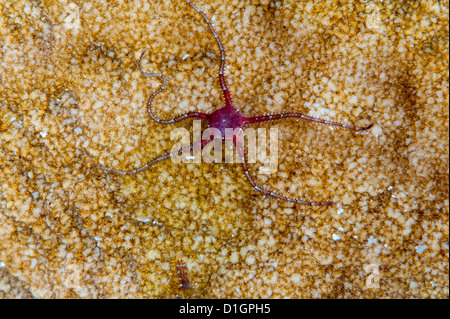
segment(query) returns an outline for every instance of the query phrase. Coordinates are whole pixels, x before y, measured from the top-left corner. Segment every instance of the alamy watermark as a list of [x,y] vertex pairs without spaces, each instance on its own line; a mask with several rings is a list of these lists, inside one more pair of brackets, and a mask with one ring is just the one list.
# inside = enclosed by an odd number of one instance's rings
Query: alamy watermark
[[[195,119],[193,122],[192,141],[190,132],[184,128],[177,128],[171,131],[171,140],[179,140],[171,149],[172,161],[176,163],[201,163],[202,161],[206,163],[241,163],[246,159],[247,163],[253,163],[260,162],[263,166],[259,168],[259,174],[272,174],[277,171],[278,163],[278,128],[272,128],[268,129],[262,128],[255,129],[253,128],[225,128],[223,131],[216,128],[208,128],[203,131],[201,129],[201,121]],[[223,145],[225,145],[225,149],[223,151]]]
[[364,272],[367,274],[365,286],[367,288],[376,289],[380,288],[379,282],[380,280],[380,275],[379,266],[376,264],[367,264],[365,265],[364,266]]

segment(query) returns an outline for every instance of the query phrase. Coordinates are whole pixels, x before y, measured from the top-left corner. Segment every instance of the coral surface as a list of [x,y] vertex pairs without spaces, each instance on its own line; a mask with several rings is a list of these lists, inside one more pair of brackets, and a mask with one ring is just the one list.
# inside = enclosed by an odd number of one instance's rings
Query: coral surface
[[[449,298],[449,101],[448,1],[303,2],[292,0],[198,0],[194,3],[212,20],[228,55],[225,73],[234,104],[245,116],[292,111],[360,126],[374,122],[372,129],[360,133],[293,119],[260,124],[253,128],[278,128],[278,168],[273,175],[258,174],[261,163],[250,164],[250,172],[259,183],[283,194],[315,201],[333,200],[338,204],[324,208],[300,205],[265,197],[251,188],[238,163],[173,163],[170,159],[134,176],[108,174],[92,166],[90,161],[125,171],[137,168],[172,147],[171,133],[174,128],[192,129],[192,119],[166,126],[153,122],[146,112],[147,99],[161,84],[160,79],[143,77],[136,64],[143,50],[148,50],[141,64],[145,71],[165,74],[168,87],[154,98],[154,113],[164,119],[191,111],[212,112],[224,104],[217,75],[221,53],[201,16],[181,0],[147,1],[49,1],[0,1],[0,298],[170,298],[187,296],[209,298]],[[192,288],[180,290],[176,267],[178,255],[185,263]]]

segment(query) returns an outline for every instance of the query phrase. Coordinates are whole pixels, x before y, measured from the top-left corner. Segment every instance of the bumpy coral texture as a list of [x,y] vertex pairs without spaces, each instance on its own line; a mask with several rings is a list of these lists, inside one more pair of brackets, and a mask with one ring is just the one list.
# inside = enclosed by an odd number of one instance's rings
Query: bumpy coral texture
[[[255,128],[279,128],[279,166],[273,175],[258,175],[260,163],[250,164],[250,173],[259,183],[284,194],[316,201],[332,200],[338,204],[328,207],[314,207],[280,201],[253,191],[242,172],[242,165],[213,163],[207,164],[161,162],[151,169],[132,176],[109,175],[93,167],[89,162],[130,171],[172,147],[171,130],[176,127],[193,128],[191,119],[167,126],[152,122],[144,107],[149,96],[161,85],[160,79],[143,77],[136,63],[144,49],[149,51],[142,65],[146,72],[160,72],[168,78],[167,87],[152,101],[156,116],[167,119],[189,111],[211,113],[224,104],[217,75],[221,55],[203,20],[183,1],[0,1],[0,296],[18,298],[85,298],[106,297],[173,298],[177,296],[225,298],[410,298],[415,297],[448,298],[448,194],[449,129],[448,78],[448,1],[380,1],[348,3],[335,1],[305,3],[292,0],[225,1],[201,0],[194,2],[213,22],[228,55],[225,71],[234,106],[245,115],[285,112],[302,112],[308,115],[356,125],[376,124],[368,131],[357,133],[294,119],[253,125]],[[183,259],[191,287],[182,290],[177,272],[177,255]]]

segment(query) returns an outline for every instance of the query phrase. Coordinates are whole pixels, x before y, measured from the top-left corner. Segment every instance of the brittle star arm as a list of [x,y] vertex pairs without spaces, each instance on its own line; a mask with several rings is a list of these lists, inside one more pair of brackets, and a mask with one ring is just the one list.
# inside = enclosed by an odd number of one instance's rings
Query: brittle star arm
[[141,55],[141,56],[138,62],[138,66],[141,73],[143,75],[146,77],[160,77],[163,81],[162,85],[155,91],[151,95],[148,100],[147,105],[147,110],[149,115],[152,119],[158,123],[163,124],[170,124],[189,118],[198,118],[207,120],[208,116],[207,114],[200,112],[188,112],[184,114],[174,118],[170,119],[161,119],[155,116],[151,108],[152,103],[155,96],[162,91],[166,87],[167,81],[166,77],[160,73],[148,73],[143,70],[141,66],[141,62],[144,55],[146,52],[145,50]]
[[203,11],[202,11],[189,0],[185,1],[196,11],[201,15],[207,24],[217,43],[221,54],[221,59],[219,69],[219,80],[225,100],[227,105],[231,105],[231,97],[229,93],[224,74],[225,62],[225,52],[224,47],[219,37],[214,28],[212,23]]
[[331,201],[323,202],[312,202],[290,197],[284,196],[277,193],[269,190],[257,184],[251,176],[249,172],[247,156],[244,147],[238,138],[235,143],[236,149],[238,153],[242,160],[242,164],[245,175],[252,186],[254,190],[258,191],[268,196],[271,196],[283,200],[300,204],[304,204],[312,206],[325,206],[332,205],[335,203]]
[[114,173],[122,175],[133,175],[145,170],[162,161],[167,159],[172,158],[177,155],[179,156],[189,151],[189,152],[193,149],[199,144],[201,149],[210,142],[212,139],[208,140],[203,140],[200,142],[192,144],[185,148],[179,150],[175,152],[169,153],[164,154],[150,161],[144,165],[134,170],[128,171],[123,171],[115,169],[102,166],[96,164],[91,161],[92,165],[97,168],[110,173]]
[[245,123],[249,124],[254,123],[267,121],[276,120],[287,118],[294,118],[311,121],[317,123],[335,126],[341,127],[352,130],[358,131],[362,131],[370,129],[374,123],[372,123],[364,127],[359,127],[350,125],[318,118],[306,115],[301,113],[295,112],[287,112],[289,113],[272,114],[250,117],[246,117]]

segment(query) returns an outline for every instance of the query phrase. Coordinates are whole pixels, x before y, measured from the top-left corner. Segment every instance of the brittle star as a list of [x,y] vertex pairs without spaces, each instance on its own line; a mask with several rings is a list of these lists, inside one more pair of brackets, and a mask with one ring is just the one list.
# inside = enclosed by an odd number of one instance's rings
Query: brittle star
[[[363,131],[372,127],[373,123],[364,127],[359,127],[331,121],[310,116],[297,112],[293,112],[246,117],[237,109],[233,105],[224,74],[225,64],[225,49],[209,18],[195,5],[189,0],[185,0],[194,10],[200,14],[208,26],[219,48],[220,54],[220,63],[218,75],[219,80],[225,102],[224,106],[209,114],[200,112],[189,112],[171,119],[162,119],[155,116],[152,110],[152,104],[154,97],[166,87],[167,81],[166,77],[160,73],[147,73],[142,69],[141,64],[145,51],[142,54],[138,62],[138,66],[141,73],[146,77],[158,77],[162,79],[162,85],[154,92],[150,96],[147,103],[147,111],[151,118],[156,122],[162,124],[172,124],[190,118],[195,118],[207,121],[208,127],[218,129],[222,134],[223,139],[225,139],[225,129],[243,129],[248,125],[254,123],[277,120],[287,118],[295,118],[310,121],[317,123],[340,127],[356,131]],[[233,142],[242,160],[242,164],[245,176],[253,188],[255,190],[269,196],[290,202],[315,206],[331,205],[335,203],[331,201],[321,202],[314,202],[281,195],[257,184],[249,173],[247,156],[243,146],[233,135]],[[132,171],[122,171],[97,165],[92,163],[96,167],[104,171],[124,175],[133,175],[145,170],[162,161],[176,156],[187,150],[191,150],[197,146],[193,144],[186,149],[175,152],[164,154],[154,159],[142,166]],[[199,142],[201,149],[212,140],[205,139]]]

